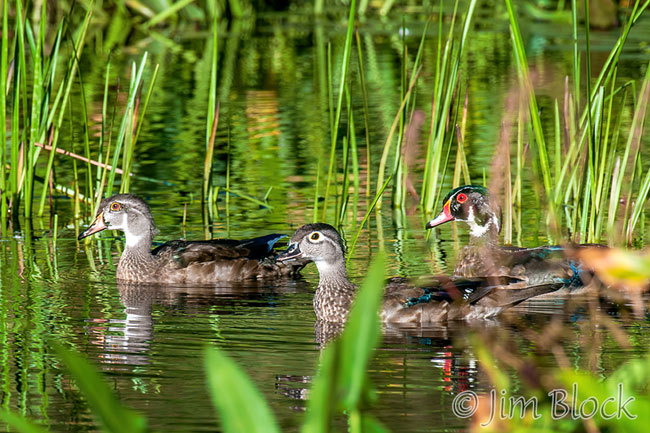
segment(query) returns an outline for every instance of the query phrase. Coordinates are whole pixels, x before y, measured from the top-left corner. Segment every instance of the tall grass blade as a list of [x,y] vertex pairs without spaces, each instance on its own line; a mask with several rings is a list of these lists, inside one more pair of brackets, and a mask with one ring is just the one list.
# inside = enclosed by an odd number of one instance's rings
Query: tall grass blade
[[339,383],[342,389],[341,402],[344,408],[348,410],[353,410],[359,406],[367,373],[366,369],[373,352],[380,340],[380,326],[378,312],[383,300],[385,271],[385,254],[380,252],[373,260],[368,270],[367,275],[357,295],[350,311],[345,329],[341,337],[341,366]]
[[[6,150],[7,116],[7,97],[8,84],[7,80],[8,62],[8,47],[9,43],[8,34],[8,7],[7,0],[3,0],[2,27],[2,40],[0,44],[0,83],[0,237],[4,235],[5,228],[7,224],[8,206],[9,195],[8,186],[8,182],[6,176],[5,154]],[[14,171],[18,167],[13,167]]]
[[[111,61],[110,54],[107,63],[104,84],[104,89],[102,107],[102,112],[101,131],[99,141],[99,151],[98,160],[101,165],[99,167],[96,174],[97,192],[95,199],[93,212],[97,210],[101,202],[109,168],[108,163],[110,156],[110,137],[107,144],[105,141],[105,136],[107,128],[106,122],[107,118],[108,93],[110,77]],[[111,136],[112,126],[112,120],[109,129],[109,137]],[[115,107],[114,105],[113,116],[114,118]],[[102,157],[104,157],[104,163],[102,163]],[[109,170],[113,170],[112,166]]]
[[[523,42],[513,5],[511,0],[505,0],[509,18],[511,34],[518,73],[522,90],[528,96],[529,114],[532,124],[534,135],[535,150],[539,159],[540,169],[545,190],[550,204],[553,190],[551,178],[551,174],[543,130],[535,93],[529,75],[529,69]],[[554,218],[554,206],[550,206],[551,218]]]
[[[116,145],[114,150],[112,166],[117,168],[120,155],[124,147],[126,148],[122,159],[123,178],[128,176],[130,172],[128,168],[130,167],[129,155],[132,154],[129,148],[133,143],[133,117],[136,101],[142,80],[142,78],[146,63],[148,54],[144,52],[138,68],[134,62],[132,66],[132,77],[127,98],[127,102],[118,135]],[[111,171],[108,177],[108,184],[106,190],[107,195],[112,195],[115,179],[115,171]],[[127,192],[122,186],[122,192]]]
[[392,174],[386,180],[375,196],[361,222],[353,240],[352,243],[347,252],[347,261],[348,263],[354,251],[356,244],[361,232],[371,213],[374,210],[377,203],[386,188],[392,180]]
[[[473,15],[477,4],[477,0],[471,0],[468,4],[462,31],[457,48],[454,48],[454,32],[458,1],[456,0],[446,43],[442,50],[442,28],[439,24],[438,55],[436,62],[436,74],[432,99],[432,108],[430,134],[427,147],[425,169],[421,197],[421,204],[426,215],[433,212],[440,193],[439,185],[442,179],[441,173],[446,167],[442,165],[444,155],[450,152],[444,150],[445,142],[454,135],[454,132],[449,133],[448,128],[455,93],[458,88],[460,62],[468,33],[471,26]],[[440,8],[440,15],[442,20],[442,2]]]
[[[608,233],[612,234],[617,213],[616,213],[620,200],[621,192],[630,154],[634,147],[638,153],[642,132],[642,127],[650,94],[650,66],[646,68],[646,74],[640,91],[629,134],[624,153],[616,174],[612,181],[608,219]],[[636,160],[636,155],[634,155],[632,161]]]
[[236,364],[220,350],[214,347],[207,347],[204,352],[205,366],[208,388],[214,404],[220,415],[223,431],[227,433],[237,433],[241,432],[254,433],[280,433],[277,423],[268,405],[254,384]]
[[206,154],[204,167],[202,197],[203,208],[205,209],[205,203],[210,193],[209,189],[210,185],[213,160],[214,145],[216,136],[216,131],[218,126],[219,106],[217,99],[217,84],[218,50],[218,21],[216,16],[213,21],[212,40],[212,53],[209,90],[208,99],[208,109],[207,113],[205,138],[206,142]]
[[[385,169],[392,142],[393,136],[400,121],[401,116],[407,104],[412,91],[414,88],[421,70],[421,67],[415,74],[403,99],[397,112],[384,145],[384,147],[380,161],[377,177],[377,187],[383,191],[385,187],[384,184]],[[376,204],[378,209],[381,209],[382,197],[378,190],[376,197]],[[392,174],[389,179],[393,177]]]
[[78,355],[58,344],[53,344],[55,351],[75,380],[79,388],[89,404],[93,412],[98,418],[106,431],[117,433],[146,432],[147,428],[145,418],[122,405],[94,367]]
[[35,424],[24,417],[18,414],[9,411],[4,409],[0,409],[0,420],[8,426],[14,430],[21,433],[45,433],[50,431]]
[[365,193],[366,197],[370,196],[371,183],[369,177],[371,162],[371,150],[370,135],[369,118],[368,97],[366,83],[365,74],[361,44],[359,33],[357,30],[355,34],[358,58],[359,75],[362,94],[364,121],[365,144],[366,152],[366,171],[367,175]]
[[[90,9],[85,17],[77,38],[73,43],[73,56],[69,61],[66,76],[58,91],[51,109],[50,109],[46,124],[48,128],[52,127],[54,132],[50,145],[55,151],[57,147],[60,130],[63,123],[63,119],[76,73],[78,68],[78,60],[80,56],[90,22],[91,14]],[[39,208],[38,212],[39,216],[43,214],[46,194],[51,175],[55,152],[50,150],[46,169],[45,180],[41,194]],[[38,142],[44,142],[44,135],[37,140],[31,143],[33,147]],[[41,150],[40,148],[35,148],[35,154],[34,158],[37,159]],[[55,121],[55,115],[57,116]]]
[[328,200],[330,187],[334,173],[334,167],[336,156],[336,147],[338,136],[338,131],[344,98],[344,90],[347,78],[354,25],[355,12],[356,8],[356,0],[350,0],[348,24],[344,48],[343,59],[341,69],[340,82],[335,116],[331,131],[331,136],[330,159],[325,191],[325,198],[323,206],[323,220],[326,220],[326,216],[328,207]]

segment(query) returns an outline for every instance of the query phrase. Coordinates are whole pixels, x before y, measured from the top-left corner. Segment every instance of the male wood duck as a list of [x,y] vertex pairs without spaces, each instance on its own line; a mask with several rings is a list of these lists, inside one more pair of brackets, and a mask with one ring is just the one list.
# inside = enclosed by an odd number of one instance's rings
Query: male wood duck
[[125,233],[125,246],[117,268],[117,279],[137,283],[176,284],[211,284],[215,282],[232,281],[247,279],[270,278],[296,274],[307,262],[281,263],[275,260],[277,254],[273,249],[274,244],[286,235],[273,234],[246,240],[221,239],[200,241],[172,240],[151,251],[153,237],[157,232],[151,212],[147,204],[140,198],[132,194],[118,194],[103,200],[100,205],[94,222],[79,236],[79,240],[106,229],[119,230]]
[[[444,200],[442,212],[435,218],[426,224],[427,230],[450,221],[462,221],[470,226],[470,243],[462,249],[457,258],[454,275],[466,277],[507,276],[521,278],[529,284],[542,284],[552,282],[561,282],[567,287],[578,287],[586,285],[592,276],[591,272],[585,271],[579,261],[569,259],[570,251],[560,246],[545,246],[534,248],[523,248],[498,246],[500,226],[500,208],[485,187],[476,185],[466,185],[457,188],[448,193]],[[596,245],[575,245],[576,248]]]
[[[380,316],[384,322],[405,323],[439,323],[452,320],[489,318],[497,314],[506,307],[515,305],[529,298],[559,289],[563,284],[555,283],[533,286],[516,282],[507,277],[499,278],[466,278],[430,277],[424,287],[415,287],[406,278],[394,278],[389,281],[386,288],[382,310]],[[320,279],[314,298],[313,305],[318,321],[329,322],[345,322],[357,288],[347,277],[343,242],[337,230],[329,224],[315,223],[301,226],[291,238],[288,249],[278,256],[278,261],[306,260],[314,262],[318,268]]]

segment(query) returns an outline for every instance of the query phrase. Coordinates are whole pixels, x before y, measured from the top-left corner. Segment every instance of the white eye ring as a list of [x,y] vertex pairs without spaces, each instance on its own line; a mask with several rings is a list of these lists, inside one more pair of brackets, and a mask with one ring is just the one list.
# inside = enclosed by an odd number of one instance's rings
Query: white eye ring
[[315,243],[321,242],[322,238],[322,234],[320,232],[316,231],[316,232],[311,233],[308,239],[309,239],[310,242],[317,242]]

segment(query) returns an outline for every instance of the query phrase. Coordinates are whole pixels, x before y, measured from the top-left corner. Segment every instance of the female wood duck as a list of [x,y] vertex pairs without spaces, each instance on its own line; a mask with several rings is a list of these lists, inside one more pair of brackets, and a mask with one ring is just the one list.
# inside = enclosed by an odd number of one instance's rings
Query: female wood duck
[[[470,228],[470,242],[460,251],[455,268],[455,275],[465,277],[508,276],[521,278],[530,284],[542,284],[550,282],[560,282],[569,287],[585,286],[592,273],[583,271],[581,263],[570,259],[568,250],[560,246],[546,246],[534,248],[502,247],[497,246],[500,228],[500,208],[484,186],[466,185],[457,188],[448,193],[444,200],[443,210],[438,216],[426,224],[427,230],[452,220],[466,222]],[[584,245],[577,245],[578,249]]]
[[[388,283],[380,316],[384,322],[415,323],[436,323],[460,319],[489,318],[499,313],[503,308],[517,304],[531,297],[557,290],[562,284],[548,284],[532,286],[514,282],[509,278],[482,278],[466,279],[443,277],[434,277],[427,280],[425,287],[415,287],[403,278],[392,278]],[[278,261],[306,260],[314,262],[318,268],[320,279],[314,298],[313,305],[318,320],[326,322],[345,322],[357,287],[347,279],[343,242],[338,232],[330,225],[322,223],[302,225],[292,237],[288,249],[278,256]]]
[[275,262],[276,253],[273,249],[274,244],[286,235],[273,234],[246,240],[220,239],[216,240],[196,241],[172,240],[152,250],[152,239],[157,232],[150,209],[142,199],[132,194],[118,194],[103,200],[100,205],[94,223],[78,236],[79,240],[106,229],[124,231],[126,240],[125,246],[117,268],[117,279],[137,283],[178,284],[211,284],[218,281],[235,281],[245,279],[269,278],[295,274],[308,262],[285,263]]

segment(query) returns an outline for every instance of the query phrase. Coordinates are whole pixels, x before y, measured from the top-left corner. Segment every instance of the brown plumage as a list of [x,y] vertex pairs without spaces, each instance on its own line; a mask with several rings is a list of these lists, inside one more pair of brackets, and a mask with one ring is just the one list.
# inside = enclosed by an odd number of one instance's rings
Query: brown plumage
[[277,254],[273,250],[274,243],[285,235],[274,234],[246,240],[221,239],[204,241],[189,241],[173,240],[151,250],[153,237],[156,233],[153,217],[147,204],[140,198],[132,194],[118,194],[103,200],[100,205],[95,220],[91,226],[79,236],[79,240],[105,229],[122,230],[126,238],[125,247],[118,265],[116,277],[120,280],[139,283],[176,284],[189,285],[210,284],[221,281],[235,281],[245,279],[271,278],[296,274],[307,262],[281,263],[275,260]]
[[[481,278],[460,278],[440,276],[421,279],[415,283],[403,278],[392,278],[386,286],[383,306],[380,315],[384,322],[413,323],[439,323],[451,320],[488,318],[496,315],[505,308],[521,302],[531,297],[557,290],[563,285],[559,283],[530,286],[508,277]],[[318,268],[320,279],[313,303],[318,322],[344,322],[347,318],[357,287],[347,279],[343,242],[338,232],[331,225],[320,223],[301,226],[292,237],[288,249],[277,258],[281,261],[304,260],[313,261]]]

